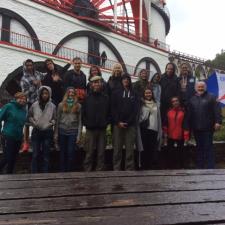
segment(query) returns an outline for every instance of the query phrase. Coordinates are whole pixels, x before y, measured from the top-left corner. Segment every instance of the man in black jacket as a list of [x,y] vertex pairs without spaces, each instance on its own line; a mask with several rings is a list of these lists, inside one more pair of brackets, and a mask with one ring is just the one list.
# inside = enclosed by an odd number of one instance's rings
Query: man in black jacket
[[193,131],[197,146],[197,167],[200,169],[204,168],[211,169],[215,168],[215,162],[213,148],[213,135],[214,131],[220,129],[222,121],[221,112],[219,105],[214,96],[210,94],[206,91],[206,86],[205,82],[201,81],[197,82],[195,87],[196,93],[190,100],[188,110],[189,108],[189,115],[190,127]]
[[180,94],[180,90],[179,81],[177,76],[175,72],[176,69],[175,64],[171,63],[168,63],[166,66],[166,70],[164,74],[162,75],[160,83],[161,87],[161,105],[160,103],[161,109],[160,107],[161,112],[161,116],[163,123],[166,116],[167,112],[170,107],[170,102],[172,97],[181,95]]
[[127,74],[122,75],[122,89],[117,91],[113,93],[111,103],[111,111],[113,122],[114,127],[113,128],[113,141],[114,149],[113,162],[114,170],[121,170],[122,152],[123,145],[125,145],[126,151],[125,170],[134,170],[134,147],[136,134],[136,130],[135,128],[137,120],[138,109],[139,103],[137,95],[132,89],[131,77]]
[[109,119],[109,100],[108,96],[104,92],[102,87],[103,85],[102,78],[99,76],[95,76],[90,79],[91,85],[91,90],[89,94],[86,98],[83,104],[82,109],[82,117],[83,123],[86,128],[86,134],[85,149],[86,155],[84,163],[84,167],[85,171],[91,171],[93,166],[94,150],[97,149],[97,157],[96,170],[100,171],[105,169],[104,162],[104,157],[106,141],[106,129]]
[[181,66],[181,72],[179,78],[178,77],[180,88],[180,96],[181,104],[186,108],[188,104],[188,103],[191,98],[195,93],[195,85],[196,79],[191,73],[191,71],[189,71],[187,63],[183,63]]
[[73,59],[73,61],[74,69],[67,72],[65,76],[64,82],[65,90],[69,87],[71,87],[75,88],[78,98],[79,102],[81,103],[83,102],[86,95],[86,76],[81,69],[82,63],[81,59],[77,57]]

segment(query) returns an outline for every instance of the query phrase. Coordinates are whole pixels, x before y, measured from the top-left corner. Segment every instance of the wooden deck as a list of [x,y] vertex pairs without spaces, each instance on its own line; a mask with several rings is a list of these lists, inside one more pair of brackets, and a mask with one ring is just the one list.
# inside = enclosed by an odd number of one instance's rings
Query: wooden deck
[[118,172],[68,173],[37,174],[35,175],[0,175],[0,225],[65,225],[121,225],[182,224],[225,224],[225,170],[183,170],[177,171],[152,171]]

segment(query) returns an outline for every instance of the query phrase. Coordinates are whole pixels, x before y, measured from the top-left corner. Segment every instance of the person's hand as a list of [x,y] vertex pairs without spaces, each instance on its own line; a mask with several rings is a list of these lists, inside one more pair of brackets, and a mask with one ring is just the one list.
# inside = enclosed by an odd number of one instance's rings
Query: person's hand
[[127,123],[121,122],[119,122],[118,125],[119,128],[127,128]]
[[33,83],[35,86],[40,86],[41,82],[40,80],[34,80]]
[[80,144],[80,140],[79,137],[76,141],[76,144],[79,145]]
[[57,81],[61,80],[60,76],[57,74],[56,74],[51,78],[53,78],[53,82],[59,82]]
[[168,141],[167,136],[165,136],[163,140],[163,145],[166,146],[167,146],[167,139]]
[[214,127],[215,131],[216,131],[220,130],[221,126],[221,124],[217,123],[215,123]]
[[72,65],[74,65],[74,63],[71,59],[69,63]]

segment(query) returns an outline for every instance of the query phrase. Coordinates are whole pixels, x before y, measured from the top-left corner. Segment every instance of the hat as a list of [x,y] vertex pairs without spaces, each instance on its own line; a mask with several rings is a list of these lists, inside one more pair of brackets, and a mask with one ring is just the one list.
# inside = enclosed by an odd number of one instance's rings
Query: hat
[[70,86],[68,87],[67,87],[66,91],[71,90],[69,89],[73,89],[75,92],[75,88],[71,86]]
[[89,80],[92,82],[100,80],[102,80],[102,77],[100,76],[94,76]]
[[26,98],[27,97],[25,93],[21,92],[17,92],[14,96],[16,99],[24,97]]

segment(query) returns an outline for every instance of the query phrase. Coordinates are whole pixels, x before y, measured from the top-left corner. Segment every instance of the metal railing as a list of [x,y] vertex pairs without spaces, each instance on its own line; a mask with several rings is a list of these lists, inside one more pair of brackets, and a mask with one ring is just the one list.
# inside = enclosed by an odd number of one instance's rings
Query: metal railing
[[[23,49],[39,53],[46,55],[46,57],[55,57],[60,59],[69,60],[73,59],[73,58],[77,57],[81,58],[81,59],[84,64],[93,65],[91,64],[97,65],[107,70],[112,70],[114,64],[119,62],[118,61],[107,59],[104,66],[101,65],[101,57],[96,55],[87,53],[70,48],[63,46],[61,46],[45,41],[30,37],[26,35],[20,34],[16,32],[10,31],[3,29],[0,28],[0,33],[2,33],[2,31],[7,32],[9,36],[10,37],[9,42],[4,41],[0,41],[1,44],[6,44],[12,46],[18,47]],[[137,68],[135,74],[135,67],[130,65],[124,64],[127,70],[127,72],[133,76],[137,76],[138,72],[143,68]],[[36,50],[34,46],[34,42],[38,42],[40,46],[40,50]],[[53,53],[57,46],[58,50],[57,54],[53,54]]]
[[[129,27],[127,24],[124,27],[123,24],[118,23],[116,27],[114,25],[114,20],[109,18],[108,16],[100,12],[99,13],[99,19],[86,17],[78,16],[71,11],[72,4],[68,0],[67,5],[61,4],[58,3],[58,1],[46,0],[32,0],[32,1],[46,6],[62,12],[69,15],[79,19],[85,19],[89,20],[93,22],[100,23],[104,26],[108,28],[112,31],[116,33],[124,36],[130,39],[140,42],[144,44],[160,50],[168,52],[170,50],[170,46],[167,44],[158,40],[157,38],[155,39],[147,37],[149,36],[144,36],[140,37],[139,34],[137,36],[136,30],[134,25],[136,20],[139,20],[139,18],[132,18],[132,23],[129,23]],[[89,8],[85,8],[85,10],[93,11],[93,9]],[[79,8],[83,8],[85,7],[77,6],[75,7]],[[166,8],[162,8],[166,13]],[[157,40],[157,44],[155,44],[156,42]]]

